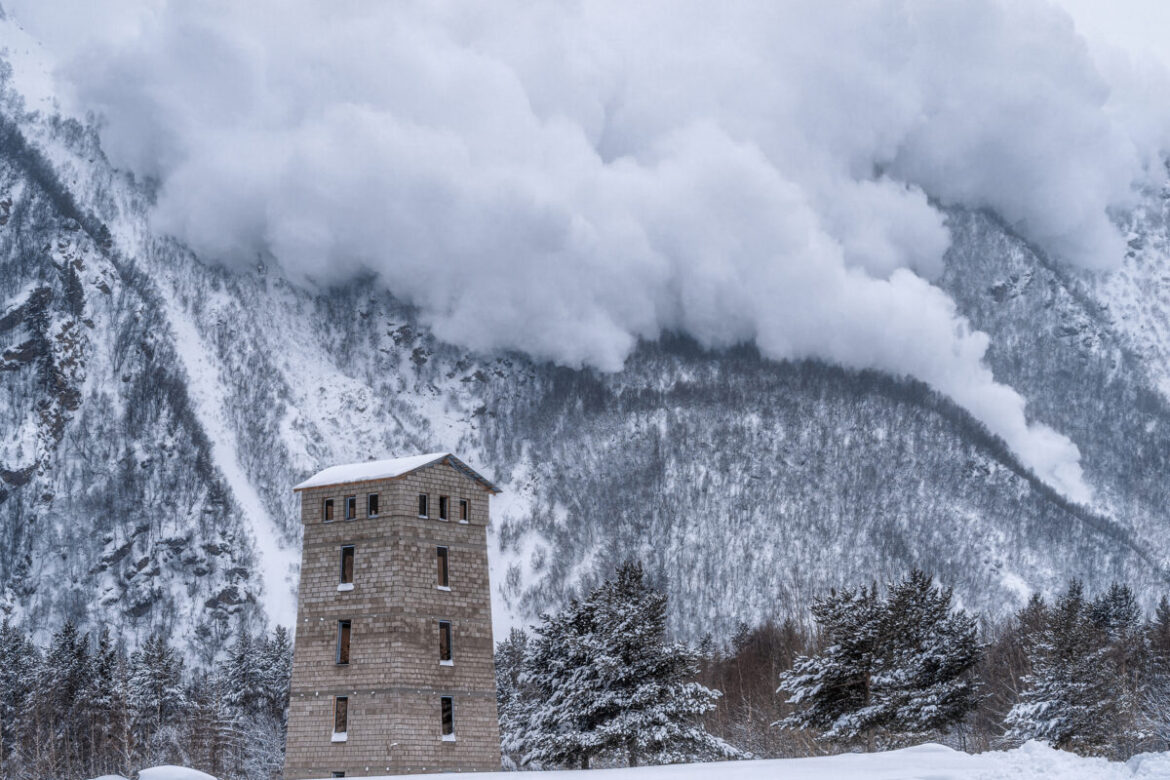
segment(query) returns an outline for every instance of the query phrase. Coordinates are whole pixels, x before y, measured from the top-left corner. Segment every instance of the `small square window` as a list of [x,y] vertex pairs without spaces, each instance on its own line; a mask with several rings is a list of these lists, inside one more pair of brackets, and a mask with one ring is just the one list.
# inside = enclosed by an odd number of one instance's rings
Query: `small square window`
[[437,587],[444,588],[449,588],[449,583],[448,558],[449,553],[447,547],[443,546],[436,547],[437,557]]
[[340,665],[348,665],[350,660],[351,621],[347,620],[340,620],[338,624],[336,664]]
[[334,520],[334,499],[330,498],[323,501],[323,522],[330,522]]
[[444,740],[453,740],[455,735],[453,715],[453,696],[441,696],[441,735]]
[[351,545],[341,547],[340,578],[339,584],[346,585],[352,585],[354,579],[355,547]]
[[428,518],[428,498],[427,494],[419,494],[418,501],[418,514],[420,518]]
[[449,664],[453,662],[452,649],[452,629],[450,621],[439,621],[439,659],[441,663]]
[[447,496],[439,496],[439,520],[448,520],[448,512],[449,500]]
[[348,697],[334,697],[334,725],[333,732],[335,736],[347,734],[348,726]]
[[376,517],[379,513],[379,494],[369,494],[367,500],[367,517]]
[[356,518],[356,496],[349,496],[345,498],[345,520],[352,520]]
[[469,501],[465,499],[461,499],[459,502],[459,521],[463,523],[469,522]]

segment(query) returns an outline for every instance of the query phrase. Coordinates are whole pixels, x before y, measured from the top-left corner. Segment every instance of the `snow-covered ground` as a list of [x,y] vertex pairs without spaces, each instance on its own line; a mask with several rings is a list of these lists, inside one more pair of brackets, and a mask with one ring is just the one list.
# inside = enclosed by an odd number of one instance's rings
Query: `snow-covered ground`
[[[812,758],[747,761],[582,771],[557,771],[523,774],[504,772],[428,775],[439,780],[458,777],[462,780],[521,780],[526,777],[542,780],[705,780],[716,777],[720,780],[1119,780],[1123,779],[1164,780],[1170,777],[1170,753],[1142,754],[1123,764],[1096,758],[1082,758],[1032,741],[1019,749],[970,755],[933,743],[902,750],[871,754],[853,754]],[[140,780],[210,780],[208,775],[176,767],[160,767],[140,772]]]

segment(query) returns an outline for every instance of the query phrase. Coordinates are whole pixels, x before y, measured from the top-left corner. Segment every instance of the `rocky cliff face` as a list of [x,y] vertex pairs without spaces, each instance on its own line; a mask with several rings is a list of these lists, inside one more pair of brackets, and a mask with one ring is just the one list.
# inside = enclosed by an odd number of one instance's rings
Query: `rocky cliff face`
[[0,607],[47,630],[67,617],[139,631],[162,627],[206,658],[239,621],[291,620],[299,532],[292,484],[325,464],[449,447],[494,476],[506,492],[496,503],[492,557],[498,623],[529,617],[630,554],[640,556],[672,596],[675,629],[690,636],[804,608],[817,589],[928,568],[955,585],[964,605],[1000,612],[1075,575],[1095,586],[1123,577],[1151,598],[1167,588],[1170,553],[1165,476],[1170,455],[1170,296],[1170,257],[1164,195],[1153,192],[1128,220],[1132,251],[1121,270],[1105,277],[1074,277],[1019,239],[992,214],[952,212],[954,241],[942,283],[974,326],[991,335],[994,374],[1026,395],[1030,413],[1079,444],[1093,505],[1075,506],[1027,471],[1003,444],[957,406],[913,380],[807,362],[767,362],[750,347],[712,354],[679,337],[642,345],[619,374],[567,370],[512,354],[476,355],[436,341],[412,309],[368,284],[313,291],[291,285],[262,263],[247,272],[229,272],[150,229],[151,188],[110,168],[91,127],[27,108],[9,82],[0,110]]

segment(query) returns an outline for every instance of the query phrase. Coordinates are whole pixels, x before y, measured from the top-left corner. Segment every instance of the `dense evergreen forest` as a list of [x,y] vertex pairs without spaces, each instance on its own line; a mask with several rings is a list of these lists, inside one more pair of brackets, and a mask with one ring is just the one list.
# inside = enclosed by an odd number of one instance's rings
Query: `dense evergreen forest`
[[[806,619],[740,626],[731,636],[707,636],[697,645],[676,641],[668,635],[668,598],[646,578],[640,566],[626,563],[610,578],[526,631],[517,629],[496,647],[497,693],[505,768],[601,767],[703,760],[808,756],[848,751],[890,749],[934,740],[970,752],[1014,747],[1032,738],[1075,753],[1124,760],[1140,752],[1170,750],[1170,599],[1145,615],[1129,587],[1120,583],[1093,595],[1074,579],[1055,600],[1035,596],[1010,618],[992,621],[954,607],[951,590],[919,570],[885,586],[870,584],[830,592],[810,603]],[[281,776],[292,647],[284,628],[253,638],[244,629],[216,663],[194,663],[157,633],[131,652],[106,630],[85,636],[70,622],[39,647],[20,625],[0,623],[0,778],[7,780],[78,780],[110,774],[132,777],[141,768],[163,764],[191,765],[224,780],[270,780]]]

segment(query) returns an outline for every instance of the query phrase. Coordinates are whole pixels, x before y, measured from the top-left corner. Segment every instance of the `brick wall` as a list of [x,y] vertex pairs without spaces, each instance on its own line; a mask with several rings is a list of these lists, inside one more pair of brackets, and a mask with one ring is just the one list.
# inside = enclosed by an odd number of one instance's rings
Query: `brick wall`
[[[287,780],[328,777],[336,770],[352,776],[441,771],[494,770],[500,767],[499,732],[495,701],[489,581],[486,541],[490,494],[481,484],[443,462],[395,479],[304,490],[301,495],[304,537],[285,769]],[[349,717],[346,742],[332,742],[334,696],[348,696]],[[339,591],[341,546],[355,546],[354,589]],[[440,699],[445,694],[454,698],[455,742],[441,740]],[[336,664],[338,620],[351,621],[350,664]],[[439,620],[452,622],[452,665],[439,664]],[[449,591],[438,588],[437,546],[448,547]],[[367,494],[379,493],[379,517],[366,517]],[[345,521],[345,496],[357,496],[357,519]],[[322,523],[323,499],[334,498],[335,520]],[[429,494],[429,518],[418,518],[418,493]],[[459,498],[470,501],[470,522],[459,523]],[[440,495],[450,497],[448,521],[438,520]]]

